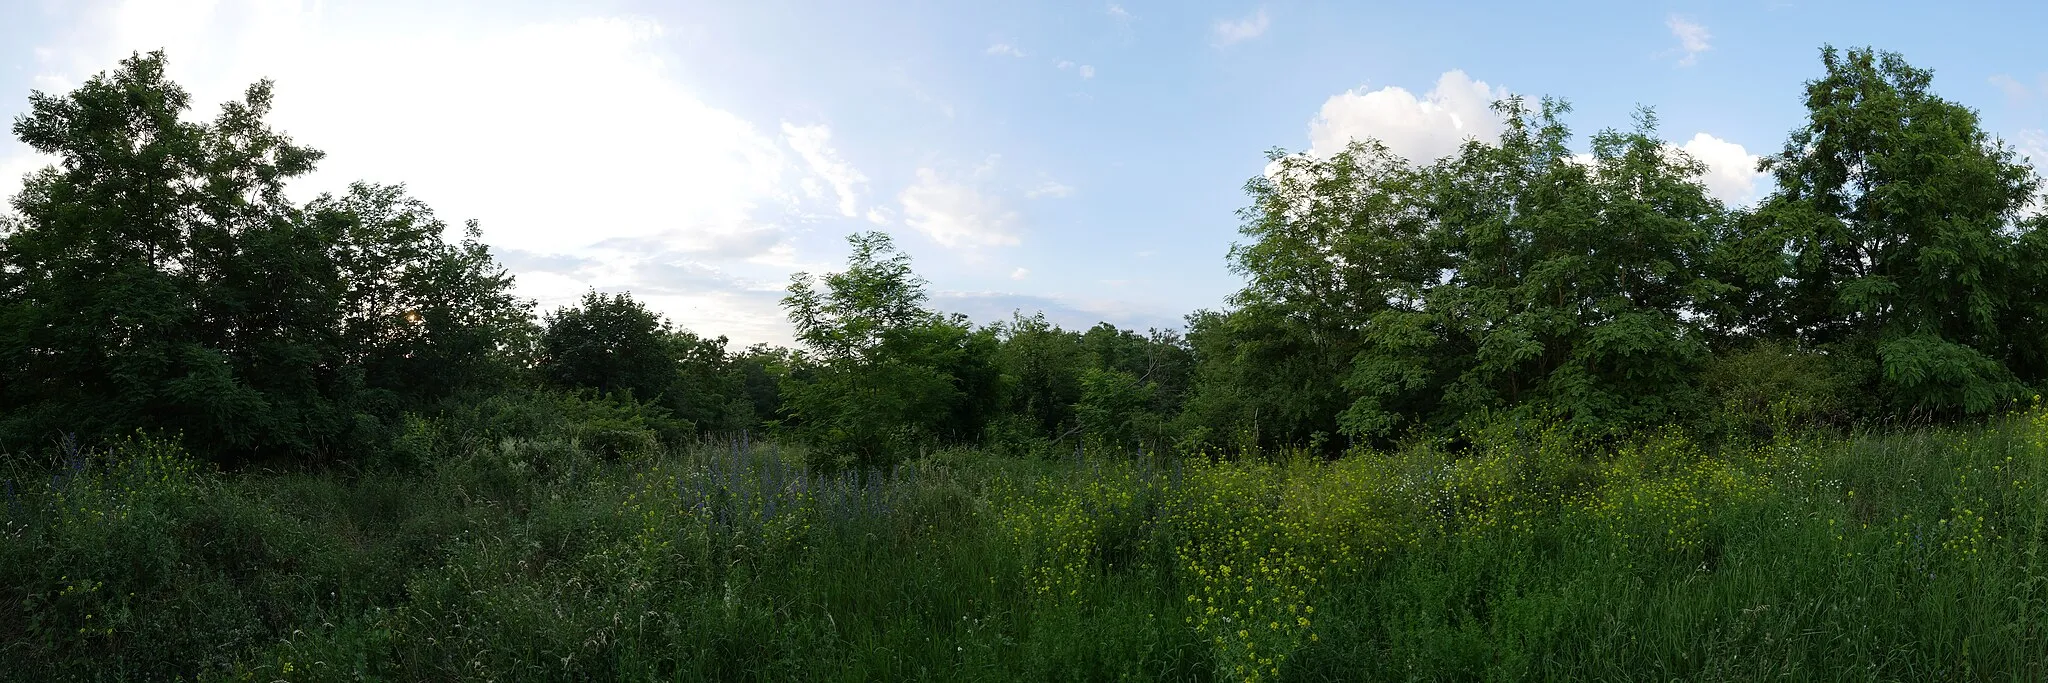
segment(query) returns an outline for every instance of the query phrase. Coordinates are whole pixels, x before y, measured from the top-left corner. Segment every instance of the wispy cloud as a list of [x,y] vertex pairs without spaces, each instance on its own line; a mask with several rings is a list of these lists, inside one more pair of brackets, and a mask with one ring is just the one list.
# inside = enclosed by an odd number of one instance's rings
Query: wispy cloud
[[1682,67],[1689,67],[1696,63],[1699,55],[1710,50],[1712,36],[1704,26],[1676,15],[1672,15],[1667,18],[1667,25],[1673,36],[1679,40],[1679,51],[1683,53],[1677,64]]
[[1217,46],[1227,46],[1262,36],[1270,26],[1270,19],[1265,9],[1262,7],[1253,14],[1237,20],[1219,20],[1214,24],[1213,33]]
[[2028,98],[2031,94],[2031,90],[2027,85],[2006,74],[1996,74],[1989,77],[1988,81],[2003,92],[2009,98],[2017,100]]
[[785,142],[807,163],[811,171],[831,185],[838,199],[839,210],[844,216],[851,217],[858,215],[858,202],[861,189],[867,182],[867,178],[850,164],[839,157],[837,151],[830,146],[831,130],[825,125],[798,126],[784,121],[781,126]]
[[987,55],[1006,56],[1021,58],[1028,57],[1029,53],[1009,43],[995,43],[988,47],[985,52]]
[[949,248],[973,248],[985,246],[1012,246],[1020,243],[1016,233],[1021,217],[1005,206],[999,198],[982,192],[972,184],[944,177],[932,168],[919,168],[917,172],[917,182],[903,191],[899,197],[905,225],[926,235],[939,244]]
[[1049,180],[1026,192],[1026,197],[1030,199],[1051,198],[1063,198],[1073,194],[1074,188],[1055,181]]

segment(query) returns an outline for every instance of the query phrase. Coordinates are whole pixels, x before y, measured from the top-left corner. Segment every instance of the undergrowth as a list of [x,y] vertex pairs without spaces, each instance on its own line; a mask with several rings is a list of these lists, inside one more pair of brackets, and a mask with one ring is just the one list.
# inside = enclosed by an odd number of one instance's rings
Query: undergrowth
[[814,471],[806,454],[774,442],[719,442],[626,456],[544,436],[451,444],[409,469],[215,473],[168,442],[142,435],[92,448],[64,442],[45,460],[0,472],[0,675],[12,680],[1070,680],[1706,679],[2041,680],[2048,618],[2048,500],[2036,491],[2048,465],[2048,412],[2036,410],[1979,427],[1795,438],[1707,448],[1667,431],[1618,445],[1584,443],[1557,431],[1497,429],[1456,450],[1428,445],[1326,460],[1277,453],[1255,458],[1078,455],[1055,460],[945,450],[890,469]]

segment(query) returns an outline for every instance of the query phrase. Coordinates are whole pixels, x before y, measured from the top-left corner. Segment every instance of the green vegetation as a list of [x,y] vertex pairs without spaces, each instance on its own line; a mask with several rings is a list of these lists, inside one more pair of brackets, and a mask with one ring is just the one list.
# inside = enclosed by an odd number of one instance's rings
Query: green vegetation
[[1896,54],[1828,49],[1804,96],[1810,116],[1766,164],[1778,185],[1756,208],[1727,208],[1703,190],[1700,164],[1658,139],[1653,112],[1573,153],[1562,101],[1502,101],[1505,134],[1424,164],[1365,140],[1328,159],[1276,152],[1251,194],[1230,266],[1247,281],[1224,309],[1190,314],[1187,331],[1065,330],[1034,314],[987,326],[932,308],[910,259],[885,233],[854,234],[845,271],[793,276],[784,303],[801,348],[748,347],[676,328],[627,294],[597,293],[536,319],[470,224],[462,243],[401,187],[364,184],[298,206],[282,190],[322,156],[264,125],[271,87],[260,82],[211,122],[191,122],[160,54],[138,55],[65,95],[37,93],[13,132],[59,163],[30,177],[0,227],[0,675],[22,680],[1095,679],[2043,679],[2048,648],[2048,499],[2033,491],[2048,474],[2048,229],[2037,174]]
[[[2035,411],[1980,426],[1834,438],[1784,439],[1711,451],[1676,433],[1654,433],[1629,446],[1602,450],[1558,431],[1477,433],[1461,451],[1425,446],[1325,460],[1294,454],[1262,459],[1015,458],[946,450],[887,471],[811,470],[804,451],[771,444],[709,443],[642,457],[611,459],[562,437],[450,439],[425,468],[405,473],[209,473],[172,445],[146,437],[68,454],[55,479],[16,477],[0,527],[0,671],[25,679],[406,680],[690,679],[695,680],[1046,680],[1051,679],[1390,680],[1455,678],[2029,680],[2047,675],[2048,497],[2048,411]],[[447,422],[434,437],[490,429]]]

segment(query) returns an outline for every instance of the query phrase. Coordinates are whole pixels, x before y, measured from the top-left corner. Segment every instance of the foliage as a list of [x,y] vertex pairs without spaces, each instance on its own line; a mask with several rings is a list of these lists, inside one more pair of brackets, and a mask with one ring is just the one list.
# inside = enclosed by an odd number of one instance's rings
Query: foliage
[[919,448],[978,437],[997,406],[1001,377],[995,365],[996,333],[991,329],[974,329],[962,315],[944,316],[925,308],[924,281],[911,273],[909,256],[898,251],[885,233],[871,232],[848,237],[852,248],[847,270],[823,276],[823,292],[806,272],[794,275],[783,303],[801,341],[812,355],[802,373],[794,373],[782,389],[796,432],[837,465],[876,466]]
[[442,224],[398,188],[356,185],[344,197],[322,197],[301,208],[283,197],[283,182],[310,171],[322,155],[265,126],[272,86],[260,81],[208,123],[182,120],[190,97],[164,77],[164,57],[154,53],[123,60],[120,70],[94,77],[68,95],[35,94],[13,130],[26,143],[60,163],[31,175],[13,204],[21,216],[0,239],[0,264],[9,294],[0,309],[0,443],[22,446],[73,430],[98,438],[142,427],[182,432],[187,442],[217,456],[284,455],[321,458],[379,445],[398,410],[423,406],[461,391],[502,387],[528,320],[526,308],[505,294],[510,282],[471,232],[460,246],[442,243]]
[[[2043,541],[2048,505],[2035,489],[2048,471],[2048,414],[2037,409],[1977,427],[1846,437],[1780,434],[1768,442],[1708,448],[1673,430],[1602,448],[1561,429],[1505,422],[1474,433],[1457,453],[1424,444],[1327,460],[1282,452],[1240,461],[1111,458],[1011,459],[958,451],[868,472],[812,470],[803,451],[773,442],[719,443],[614,461],[555,431],[453,442],[428,466],[394,473],[208,472],[174,443],[140,436],[96,451],[72,445],[0,468],[0,669],[42,680],[132,679],[761,678],[897,679],[944,671],[949,678],[1343,679],[1832,677],[1846,671],[1881,679],[2039,675]],[[506,427],[553,409],[497,418]]]
[[1968,109],[1932,94],[1930,74],[1887,52],[1827,50],[1806,95],[1808,120],[1766,164],[1778,186],[1757,208],[1726,207],[1705,193],[1702,164],[1660,139],[1650,111],[1576,152],[1561,101],[1498,103],[1506,131],[1440,160],[1406,160],[1370,140],[1328,157],[1273,153],[1228,260],[1246,284],[1221,309],[1188,315],[1186,330],[1064,329],[1036,313],[985,327],[935,309],[910,260],[884,232],[854,234],[845,271],[792,277],[784,302],[800,351],[679,330],[630,295],[594,293],[535,322],[470,222],[461,241],[404,187],[364,184],[296,206],[282,192],[321,157],[266,126],[270,86],[260,82],[213,121],[192,122],[159,54],[138,55],[62,97],[37,93],[14,132],[60,164],[31,176],[0,236],[0,675],[49,680],[543,679],[1484,679],[2043,678],[2048,502],[2034,490],[2048,469],[2048,408],[2013,409],[2048,377],[2048,217],[2024,217],[2041,183]]
[[2010,147],[1987,137],[1974,111],[1931,93],[1932,72],[1910,66],[1900,55],[1866,49],[1841,52],[1831,47],[1821,51],[1826,74],[1806,85],[1807,124],[1794,131],[1782,152],[1763,161],[1779,185],[1737,239],[1761,244],[1764,257],[1783,255],[1779,268],[1759,268],[1750,286],[1762,293],[1747,318],[1768,334],[1873,358],[1874,375],[1859,378],[1864,386],[1882,391],[1896,410],[1980,414],[2029,393],[2007,363],[2039,357],[2040,338],[2013,337],[2015,307],[2032,305],[2014,298],[2035,286],[2026,280],[2037,268],[2022,261],[2038,254],[2021,246],[2035,240],[2019,214],[2039,192],[2039,180]]
[[1718,354],[1702,374],[1703,386],[1717,403],[1715,414],[1733,424],[1724,425],[1753,432],[1845,422],[1851,414],[1871,409],[1866,400],[1854,398],[1845,375],[1853,374],[1839,369],[1840,359],[1809,351],[1802,351],[1781,342],[1763,341],[1751,347]]
[[666,338],[674,333],[661,317],[627,294],[610,295],[592,291],[585,294],[578,306],[561,308],[544,318],[546,329],[540,340],[539,370],[555,386],[591,388],[602,394],[620,393],[653,401],[669,391],[678,378],[678,361]]

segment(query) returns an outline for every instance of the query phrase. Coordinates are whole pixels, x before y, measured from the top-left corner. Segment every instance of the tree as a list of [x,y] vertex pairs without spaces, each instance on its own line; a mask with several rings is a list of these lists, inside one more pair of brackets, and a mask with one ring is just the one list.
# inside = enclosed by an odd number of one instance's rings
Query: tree
[[12,205],[19,214],[0,241],[0,377],[0,444],[26,445],[64,431],[99,437],[142,427],[180,433],[194,449],[224,457],[271,455],[328,457],[379,446],[397,412],[458,390],[508,379],[527,308],[505,293],[511,282],[474,237],[455,248],[441,242],[439,223],[398,189],[362,186],[299,208],[285,199],[284,182],[311,171],[322,154],[266,127],[272,85],[259,81],[209,123],[182,120],[190,96],[164,76],[164,56],[153,53],[131,57],[64,96],[36,92],[12,130],[25,142],[59,162],[30,176]]
[[1702,274],[1711,228],[1725,212],[1697,180],[1705,167],[1655,137],[1655,116],[1644,110],[1631,133],[1607,131],[1593,137],[1591,158],[1574,157],[1567,145],[1571,133],[1559,120],[1569,107],[1549,100],[1536,112],[1513,99],[1495,105],[1507,124],[1498,145],[1474,142],[1428,171],[1425,212],[1431,222],[1426,240],[1445,268],[1422,280],[1399,283],[1409,302],[1374,316],[1348,385],[1359,398],[1345,413],[1346,430],[1360,436],[1385,436],[1407,418],[1443,429],[1489,414],[1557,415],[1581,429],[1601,432],[1667,421],[1698,407],[1697,370],[1707,357],[1704,332],[1693,313],[1724,286]]
[[[1,253],[18,291],[0,315],[0,335],[4,335],[6,439],[18,443],[70,429],[96,435],[139,426],[179,430],[201,442],[242,450],[281,446],[303,451],[316,446],[280,413],[304,408],[304,395],[271,395],[259,389],[238,365],[266,366],[317,354],[318,339],[289,334],[298,307],[330,294],[322,277],[304,277],[303,262],[291,259],[300,213],[282,198],[282,181],[310,171],[320,155],[261,125],[270,103],[269,83],[257,83],[210,124],[179,120],[190,97],[164,77],[162,55],[154,54],[127,59],[113,74],[100,74],[66,96],[33,93],[29,111],[14,122],[14,134],[39,152],[58,156],[60,165],[31,174],[13,204],[21,217]],[[264,288],[260,265],[277,268],[275,283],[285,288],[259,303],[249,295]],[[308,430],[331,436],[338,426],[326,423]],[[282,384],[307,379],[270,377]]]
[[658,400],[676,384],[678,377],[678,352],[689,353],[696,338],[676,339],[668,323],[628,294],[611,295],[590,290],[575,307],[563,307],[545,317],[545,332],[541,338],[539,370],[550,383],[563,388],[590,388],[602,394],[626,394],[643,401]]
[[1329,158],[1272,151],[1270,171],[1246,183],[1253,203],[1240,213],[1247,242],[1231,247],[1231,269],[1246,278],[1245,288],[1230,297],[1232,312],[1190,316],[1189,340],[1201,365],[1191,405],[1193,428],[1233,433],[1230,439],[1296,443],[1333,437],[1339,430],[1337,414],[1353,401],[1343,385],[1374,315],[1415,304],[1413,285],[1434,276],[1444,265],[1446,256],[1430,248],[1418,199],[1421,177],[1408,162],[1375,141],[1359,142]]
[[1233,248],[1233,266],[1248,279],[1231,312],[1193,316],[1189,336],[1202,368],[1187,420],[1200,425],[1254,431],[1255,440],[1320,441],[1335,434],[1382,441],[1411,429],[1444,430],[1493,414],[1558,415],[1582,430],[1605,431],[1671,419],[1698,405],[1697,370],[1707,357],[1703,310],[1729,287],[1705,275],[1711,237],[1727,212],[1698,182],[1705,167],[1655,137],[1655,117],[1644,110],[1632,132],[1606,131],[1592,138],[1592,155],[1574,156],[1561,102],[1546,100],[1538,111],[1512,98],[1495,106],[1507,125],[1498,143],[1471,141],[1452,157],[1419,168],[1372,141],[1358,142],[1328,159],[1275,153],[1270,171],[1248,184],[1253,199],[1243,232],[1253,241]]
[[2037,290],[2033,228],[2018,217],[2040,186],[2012,149],[1985,134],[1975,112],[1931,93],[1932,72],[1910,66],[1899,54],[1857,48],[1844,53],[1829,46],[1821,51],[1826,75],[1806,84],[1807,123],[1793,132],[1783,151],[1762,162],[1778,184],[1737,237],[1766,259],[1748,284],[1763,293],[1748,311],[1748,321],[1764,334],[1873,361],[1863,386],[1889,397],[1895,409],[1947,414],[1984,412],[2028,392],[2009,364],[2020,361],[2038,374],[2041,338],[2012,336],[2027,325],[2034,302],[2015,297]]
[[998,361],[1011,389],[1005,411],[1028,424],[1031,433],[1038,437],[1057,439],[1068,433],[1074,423],[1074,406],[1081,396],[1080,376],[1088,361],[1079,335],[1047,322],[1042,312],[1031,316],[1015,315],[1011,323],[1002,330]]
[[973,328],[962,315],[944,316],[925,308],[924,281],[911,271],[909,256],[897,251],[887,234],[872,232],[849,236],[852,248],[847,270],[822,277],[823,291],[808,273],[795,274],[783,303],[807,352],[784,387],[785,408],[797,433],[840,464],[879,465],[919,445],[977,438],[1000,400],[1001,377],[993,359],[998,343],[994,330]]
[[491,257],[475,221],[464,224],[464,240],[452,245],[442,238],[449,228],[427,205],[407,195],[403,186],[355,183],[341,196],[322,195],[307,205],[306,216],[333,267],[340,298],[334,329],[340,336],[342,363],[361,367],[366,386],[385,392],[405,410],[426,411],[447,400],[500,390],[517,384],[532,358],[539,333],[532,319],[532,303],[511,295],[513,277]]

